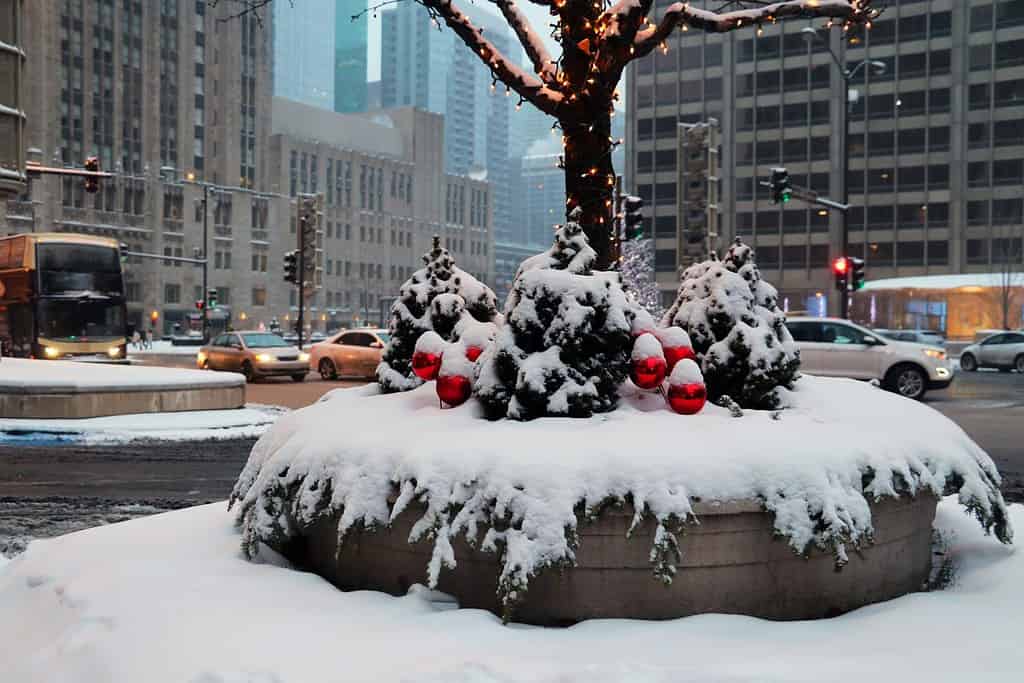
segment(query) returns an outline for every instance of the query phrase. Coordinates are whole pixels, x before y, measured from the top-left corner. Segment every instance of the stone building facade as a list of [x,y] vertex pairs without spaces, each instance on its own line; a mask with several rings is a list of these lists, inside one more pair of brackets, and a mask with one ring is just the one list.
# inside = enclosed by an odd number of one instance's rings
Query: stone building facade
[[[772,166],[785,165],[793,182],[838,199],[847,183],[851,201],[849,254],[866,259],[868,279],[991,271],[1005,258],[1021,259],[1024,168],[1024,5],[1020,0],[905,0],[891,2],[870,31],[857,31],[843,39],[841,30],[824,31],[822,21],[789,21],[763,26],[763,36],[753,30],[719,34],[677,32],[664,47],[630,66],[628,85],[628,174],[636,191],[648,201],[646,211],[657,247],[658,284],[670,300],[679,282],[679,125],[715,118],[721,123],[721,244],[737,235],[756,246],[760,269],[777,285],[789,310],[838,311],[838,301],[829,268],[830,260],[842,254],[840,216],[796,201],[778,207],[757,183],[768,178]],[[860,68],[851,82],[849,177],[842,177],[841,158],[844,81],[822,41],[810,39],[807,28],[814,28],[848,69],[866,59],[883,62],[886,69]],[[937,312],[926,324],[939,328],[943,313]],[[654,14],[663,13],[670,0],[658,0]],[[694,4],[717,10],[720,3],[707,1]]]

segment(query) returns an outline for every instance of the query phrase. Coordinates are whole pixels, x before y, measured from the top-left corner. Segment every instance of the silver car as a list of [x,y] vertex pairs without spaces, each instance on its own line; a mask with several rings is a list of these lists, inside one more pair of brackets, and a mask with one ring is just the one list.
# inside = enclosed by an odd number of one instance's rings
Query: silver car
[[201,348],[197,355],[197,365],[202,369],[234,371],[242,373],[249,383],[260,377],[289,375],[296,382],[304,381],[309,371],[309,355],[286,342],[276,334],[258,331],[244,332],[227,332],[219,335],[207,345]]
[[971,372],[983,367],[997,368],[1002,371],[1007,372],[1014,369],[1020,373],[1024,373],[1024,331],[1012,331],[994,334],[977,343],[966,347],[961,354],[960,361],[961,370]]

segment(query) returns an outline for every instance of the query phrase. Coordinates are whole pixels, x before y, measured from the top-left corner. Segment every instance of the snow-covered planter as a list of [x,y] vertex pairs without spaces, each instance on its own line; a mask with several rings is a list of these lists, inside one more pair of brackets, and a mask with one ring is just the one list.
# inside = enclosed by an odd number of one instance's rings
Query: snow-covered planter
[[[506,618],[529,596],[530,583],[543,573],[563,569],[570,578],[593,528],[622,513],[629,519],[608,557],[641,551],[649,559],[652,592],[675,579],[673,590],[685,590],[689,562],[701,562],[714,548],[679,538],[703,518],[708,505],[754,505],[772,520],[765,537],[778,536],[775,546],[805,557],[826,553],[837,568],[863,561],[851,551],[871,552],[873,540],[890,533],[888,518],[876,518],[872,510],[887,500],[930,501],[948,490],[1004,543],[1012,536],[993,461],[957,426],[933,409],[854,381],[805,377],[791,390],[777,390],[786,411],[743,410],[743,418],[710,402],[698,415],[682,417],[668,410],[661,396],[623,386],[618,410],[583,419],[539,418],[530,422],[482,420],[478,402],[442,411],[431,386],[386,396],[375,386],[333,392],[317,404],[282,417],[255,446],[232,494],[246,554],[255,555],[261,542],[299,560],[323,552],[324,524],[333,530],[330,537],[343,572],[352,541],[389,533],[395,554],[404,552],[392,532],[408,522],[408,535],[397,540],[427,544],[420,575],[403,578],[436,586],[448,571],[491,555],[493,570],[480,574]],[[864,604],[908,585],[882,570],[877,591],[865,590]],[[375,575],[401,566],[397,556],[374,566]],[[801,562],[786,568],[799,583]],[[602,601],[601,590],[577,598]]]

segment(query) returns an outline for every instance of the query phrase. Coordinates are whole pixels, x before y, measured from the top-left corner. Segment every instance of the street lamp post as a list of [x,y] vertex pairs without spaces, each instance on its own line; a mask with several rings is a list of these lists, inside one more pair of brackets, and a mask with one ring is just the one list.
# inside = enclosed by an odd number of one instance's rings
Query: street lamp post
[[[833,51],[828,43],[814,28],[806,27],[801,31],[807,39],[821,41],[837,68],[844,85],[841,108],[843,120],[843,132],[841,144],[842,204],[849,206],[849,155],[850,119],[849,113],[851,82],[858,71],[866,66],[871,66],[881,75],[887,68],[884,62],[866,59],[861,61],[851,68],[847,68]],[[849,243],[848,209],[841,211],[840,256],[848,257]],[[849,292],[842,292],[840,298],[840,317],[848,319]]]
[[[185,177],[186,181],[197,184],[202,188],[203,226],[201,255],[202,281],[201,299],[203,303],[201,310],[201,333],[204,344],[208,341],[208,261],[208,201],[211,190],[216,188],[208,183],[201,181],[197,181],[193,172],[188,172]],[[171,174],[172,179],[176,179],[180,169],[170,166],[162,166],[160,170],[161,174],[167,173]]]

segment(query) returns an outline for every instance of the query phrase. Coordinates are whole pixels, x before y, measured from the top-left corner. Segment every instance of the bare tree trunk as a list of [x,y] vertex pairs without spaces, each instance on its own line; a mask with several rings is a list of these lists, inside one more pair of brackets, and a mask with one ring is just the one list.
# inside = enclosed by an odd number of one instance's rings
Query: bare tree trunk
[[615,173],[611,158],[612,145],[610,141],[610,113],[601,113],[590,123],[565,121],[561,123],[565,140],[565,151],[564,158],[567,213],[579,205],[583,214],[580,222],[591,246],[597,253],[596,269],[605,270],[611,266],[612,195]]

